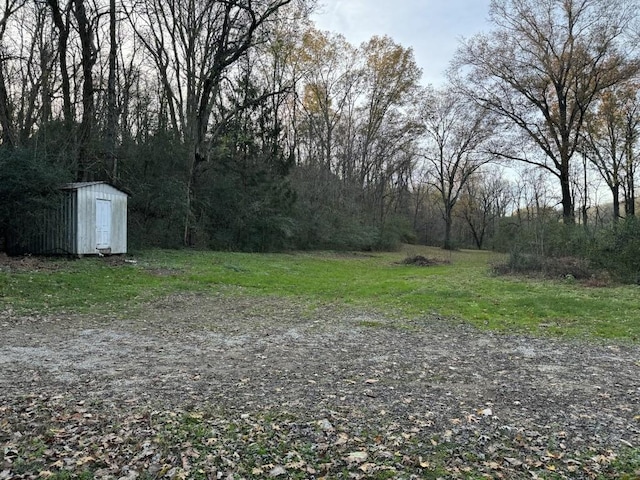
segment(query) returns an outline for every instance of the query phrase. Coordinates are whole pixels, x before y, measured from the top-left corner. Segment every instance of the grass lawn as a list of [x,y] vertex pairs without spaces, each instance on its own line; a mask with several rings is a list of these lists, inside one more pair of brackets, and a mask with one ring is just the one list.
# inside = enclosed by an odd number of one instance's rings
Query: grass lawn
[[[40,262],[37,270],[0,271],[0,311],[10,309],[19,312],[100,312],[117,313],[135,309],[141,302],[177,291],[222,292],[233,294],[295,297],[310,304],[330,304],[375,309],[394,316],[416,318],[431,314],[451,317],[493,330],[528,332],[532,334],[637,340],[640,336],[640,286],[588,287],[575,282],[562,280],[555,281],[496,276],[491,273],[491,263],[501,259],[490,252],[464,251],[450,253],[434,248],[407,246],[400,252],[367,254],[322,252],[281,254],[247,254],[218,252],[149,250],[128,255],[136,263],[125,263],[114,258],[57,259]],[[451,262],[447,264],[425,267],[400,264],[406,257],[418,254]]]

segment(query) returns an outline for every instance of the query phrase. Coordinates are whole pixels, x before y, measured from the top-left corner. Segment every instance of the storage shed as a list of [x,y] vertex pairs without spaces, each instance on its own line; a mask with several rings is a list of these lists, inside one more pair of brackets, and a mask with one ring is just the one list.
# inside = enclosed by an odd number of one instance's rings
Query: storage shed
[[29,242],[28,251],[34,254],[63,254],[80,255],[103,254],[123,254],[127,252],[127,208],[128,194],[105,182],[79,182],[65,185],[62,189],[63,193],[61,205],[45,219],[41,235]]

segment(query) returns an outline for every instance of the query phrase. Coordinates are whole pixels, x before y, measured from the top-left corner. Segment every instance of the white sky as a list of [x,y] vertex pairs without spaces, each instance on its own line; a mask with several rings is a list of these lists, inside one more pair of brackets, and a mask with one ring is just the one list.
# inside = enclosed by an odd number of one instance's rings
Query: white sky
[[375,35],[387,35],[403,46],[413,48],[416,61],[423,71],[423,83],[438,86],[445,81],[444,73],[453,57],[461,38],[468,38],[477,33],[490,30],[487,20],[490,0],[319,0],[320,7],[317,13],[312,17],[319,29],[343,34],[349,42],[357,46]]

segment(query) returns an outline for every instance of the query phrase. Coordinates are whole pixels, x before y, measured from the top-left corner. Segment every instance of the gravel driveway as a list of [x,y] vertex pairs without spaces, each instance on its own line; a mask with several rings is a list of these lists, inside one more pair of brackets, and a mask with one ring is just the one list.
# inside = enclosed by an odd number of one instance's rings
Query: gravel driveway
[[[637,345],[569,341],[485,332],[451,320],[430,317],[406,319],[328,305],[311,306],[294,300],[237,296],[173,295],[120,318],[75,315],[52,317],[17,317],[6,313],[0,323],[0,478],[37,478],[65,470],[75,475],[86,467],[98,478],[258,478],[264,476],[287,478],[387,478],[460,477],[483,474],[495,478],[593,478],[616,475],[616,468],[635,469],[640,440],[640,349]],[[237,456],[228,464],[219,450],[211,450],[208,463],[204,462],[203,447],[187,459],[172,446],[162,446],[160,439],[168,412],[194,416],[224,444],[227,425],[246,428],[248,440],[233,438]],[[90,449],[130,420],[139,426],[128,430],[135,441],[111,463],[99,456],[109,448]],[[293,461],[275,447],[257,460],[251,450],[257,430],[266,424],[282,426],[262,439],[296,444],[299,460]],[[72,438],[54,433],[67,431],[70,425],[87,428]],[[159,421],[140,430],[140,418],[149,418],[154,411]],[[44,442],[37,459],[29,439],[37,438]],[[63,453],[65,444],[72,452],[82,447],[85,457]],[[621,457],[630,450],[637,456],[620,464]],[[181,452],[196,448],[193,439]],[[77,458],[92,458],[78,464]]]

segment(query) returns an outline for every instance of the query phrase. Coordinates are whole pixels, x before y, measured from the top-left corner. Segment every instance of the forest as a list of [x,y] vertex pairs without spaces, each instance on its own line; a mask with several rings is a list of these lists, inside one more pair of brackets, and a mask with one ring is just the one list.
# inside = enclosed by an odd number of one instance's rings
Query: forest
[[492,0],[490,10],[492,30],[461,40],[444,86],[424,85],[412,49],[382,35],[355,46],[338,34],[317,29],[310,16],[319,5],[310,0],[2,0],[0,16],[0,247],[18,243],[37,229],[42,214],[53,205],[62,185],[76,181],[106,181],[129,193],[129,240],[132,247],[194,248],[258,252],[303,249],[369,250],[394,248],[401,243],[436,245],[446,249],[471,248],[510,251],[512,264],[531,264],[537,258],[574,256],[607,268],[624,281],[640,282],[640,226],[636,218],[640,123],[640,72],[638,6],[637,0]]

